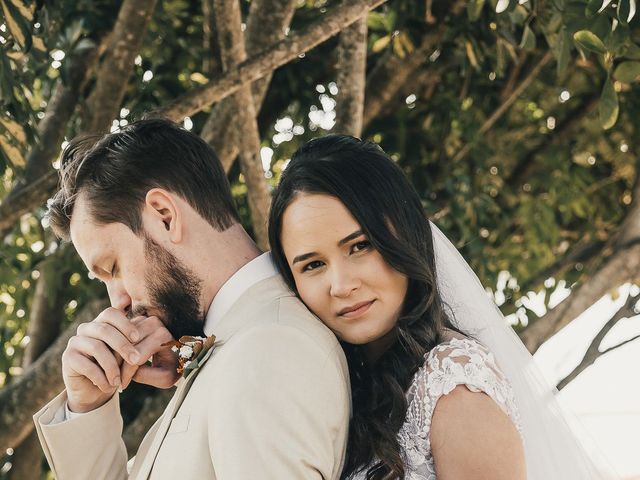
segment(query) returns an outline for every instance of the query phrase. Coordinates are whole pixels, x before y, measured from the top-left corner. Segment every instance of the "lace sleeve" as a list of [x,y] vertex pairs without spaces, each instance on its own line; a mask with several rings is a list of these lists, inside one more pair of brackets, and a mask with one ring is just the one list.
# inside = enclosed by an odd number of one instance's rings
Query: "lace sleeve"
[[434,348],[427,356],[425,364],[417,374],[409,394],[414,402],[423,403],[426,408],[422,409],[430,418],[437,402],[440,397],[449,393],[458,385],[464,385],[473,392],[483,392],[493,399],[508,416],[518,425],[518,414],[512,389],[510,384],[496,364],[494,357],[488,349],[474,340],[466,339],[453,339]]
[[400,434],[399,439],[405,453],[405,458],[408,464],[416,469],[425,468],[433,476],[427,475],[414,477],[430,479],[434,477],[429,434],[433,412],[440,397],[449,393],[458,385],[464,385],[473,392],[483,392],[493,399],[511,419],[521,434],[519,416],[511,386],[498,367],[490,351],[474,340],[465,338],[451,340],[436,347],[427,354],[424,366],[419,369],[407,393],[408,407],[405,425]]

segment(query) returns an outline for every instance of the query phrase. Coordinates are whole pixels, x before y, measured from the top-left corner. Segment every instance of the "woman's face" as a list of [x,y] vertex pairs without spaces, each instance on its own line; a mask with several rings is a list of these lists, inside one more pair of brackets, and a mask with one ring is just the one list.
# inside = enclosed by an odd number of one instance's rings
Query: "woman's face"
[[361,231],[361,227],[341,201],[329,195],[300,193],[285,211],[282,224],[282,245],[299,294],[304,303],[343,341],[353,344],[367,344],[383,338],[392,331],[401,311],[408,284],[407,278],[387,264],[379,252],[375,250]]

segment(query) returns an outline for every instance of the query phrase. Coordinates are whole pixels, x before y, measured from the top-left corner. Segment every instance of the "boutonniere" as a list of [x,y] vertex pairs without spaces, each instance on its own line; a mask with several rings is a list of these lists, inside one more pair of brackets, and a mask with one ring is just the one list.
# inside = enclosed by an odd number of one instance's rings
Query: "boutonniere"
[[164,343],[162,346],[171,346],[171,350],[177,354],[178,362],[177,373],[186,378],[190,372],[199,368],[202,360],[208,351],[214,347],[216,337],[213,335],[205,338],[196,336],[183,336],[178,340]]

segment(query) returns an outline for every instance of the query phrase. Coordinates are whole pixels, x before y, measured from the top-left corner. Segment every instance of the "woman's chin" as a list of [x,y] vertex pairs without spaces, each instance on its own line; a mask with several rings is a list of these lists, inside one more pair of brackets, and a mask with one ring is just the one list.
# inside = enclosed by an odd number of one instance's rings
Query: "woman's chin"
[[340,332],[333,330],[333,332],[337,337],[341,341],[353,345],[365,345],[374,341],[382,336],[382,333],[378,334],[374,332],[367,332],[369,333],[361,332]]

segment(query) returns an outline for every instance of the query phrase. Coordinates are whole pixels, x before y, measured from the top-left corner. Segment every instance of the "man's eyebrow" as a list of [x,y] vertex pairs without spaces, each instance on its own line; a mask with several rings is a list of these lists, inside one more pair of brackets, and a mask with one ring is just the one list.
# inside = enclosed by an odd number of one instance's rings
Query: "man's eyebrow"
[[341,246],[350,241],[362,235],[363,235],[363,231],[360,229],[345,237],[338,242],[338,245]]
[[315,252],[310,252],[308,253],[302,254],[297,256],[293,259],[292,264],[294,264],[298,262],[304,261],[318,254]]

